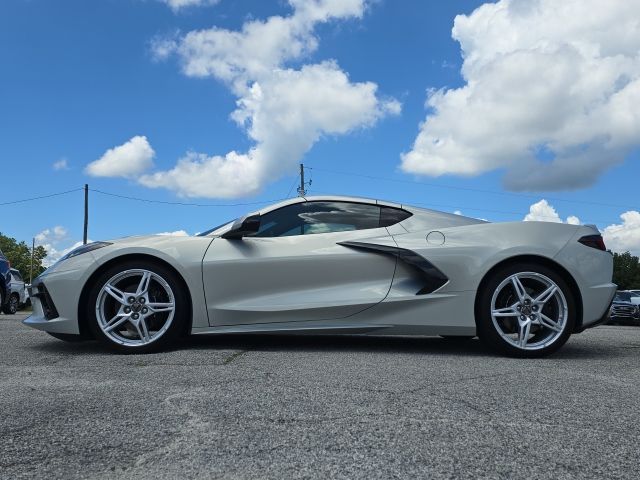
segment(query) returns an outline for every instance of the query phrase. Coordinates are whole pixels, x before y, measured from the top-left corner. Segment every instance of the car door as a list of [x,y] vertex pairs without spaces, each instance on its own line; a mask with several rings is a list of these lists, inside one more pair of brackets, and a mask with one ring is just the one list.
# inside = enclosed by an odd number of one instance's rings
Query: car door
[[12,292],[18,293],[20,300],[19,299],[20,304],[24,304],[26,300],[25,295],[25,287],[24,280],[21,275],[18,271],[12,271],[12,283],[11,288]]
[[339,242],[366,240],[381,244],[394,244],[386,228],[380,226],[380,209],[379,205],[350,202],[314,201],[289,205],[262,215],[258,232],[252,236],[236,239],[215,238],[205,255],[203,262],[203,279],[210,324],[215,326],[260,323],[306,321],[345,318],[381,302],[388,293],[394,273],[396,258],[363,251],[339,244]]

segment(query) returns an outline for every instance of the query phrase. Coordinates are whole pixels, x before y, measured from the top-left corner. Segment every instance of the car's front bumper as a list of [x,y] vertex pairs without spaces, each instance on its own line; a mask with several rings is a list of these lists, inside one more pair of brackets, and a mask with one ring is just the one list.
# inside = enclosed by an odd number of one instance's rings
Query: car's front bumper
[[54,333],[73,334],[81,334],[78,322],[78,308],[80,295],[95,262],[93,255],[89,252],[67,260],[51,268],[34,280],[29,292],[33,310],[32,314],[23,321],[25,325],[41,330]]
[[79,332],[78,321],[74,318],[68,318],[60,316],[53,300],[44,284],[41,282],[30,287],[29,293],[32,305],[32,314],[23,321],[24,324],[36,329],[55,333],[78,334]]

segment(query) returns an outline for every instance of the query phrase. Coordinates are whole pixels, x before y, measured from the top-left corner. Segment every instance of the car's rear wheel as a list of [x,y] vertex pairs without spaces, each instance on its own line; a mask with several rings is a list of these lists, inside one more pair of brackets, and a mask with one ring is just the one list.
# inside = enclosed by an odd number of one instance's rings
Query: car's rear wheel
[[19,295],[18,295],[14,293],[9,296],[8,303],[4,306],[3,311],[6,314],[14,314],[18,311],[19,307]]
[[488,280],[480,294],[476,317],[479,337],[492,348],[509,355],[521,357],[540,357],[554,352],[566,342],[574,328],[576,320],[576,311],[575,300],[568,285],[558,273],[548,267],[532,263],[522,263],[508,266],[494,273]]
[[187,297],[181,283],[174,272],[162,265],[147,261],[126,261],[103,272],[92,287],[89,297],[88,309],[89,327],[96,338],[109,347],[122,352],[141,353],[160,350],[173,343],[183,333],[187,317]]

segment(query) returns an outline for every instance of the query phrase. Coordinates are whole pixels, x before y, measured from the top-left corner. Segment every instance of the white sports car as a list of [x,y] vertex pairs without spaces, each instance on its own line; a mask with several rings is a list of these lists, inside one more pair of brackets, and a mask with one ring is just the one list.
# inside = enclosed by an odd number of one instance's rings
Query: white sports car
[[494,349],[516,356],[540,356],[554,351],[565,343],[570,335],[605,321],[616,288],[612,281],[612,260],[596,227],[540,222],[490,223],[476,219],[394,203],[351,197],[325,196],[289,199],[193,237],[148,236],[93,243],[75,249],[32,282],[33,313],[24,323],[64,340],[95,338],[118,351],[143,352],[164,348],[184,334],[289,333],[399,335],[438,335],[448,338],[479,338]]

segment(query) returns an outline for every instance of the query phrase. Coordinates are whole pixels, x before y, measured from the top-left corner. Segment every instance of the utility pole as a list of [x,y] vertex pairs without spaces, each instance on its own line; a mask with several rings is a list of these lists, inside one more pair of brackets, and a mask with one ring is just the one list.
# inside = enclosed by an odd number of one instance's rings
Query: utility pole
[[297,188],[298,194],[298,196],[303,197],[306,195],[305,185],[304,176],[304,166],[301,162],[300,167],[300,185],[298,189]]
[[87,244],[88,228],[88,194],[89,190],[88,188],[88,184],[84,184],[84,227],[83,240],[83,244]]
[[32,284],[33,269],[34,259],[35,241],[35,237],[33,237],[32,240],[31,259],[30,270],[29,283]]
[[305,197],[307,193],[305,186],[308,185],[310,186],[312,183],[312,181],[305,182],[304,171],[304,166],[301,162],[300,167],[300,185],[297,190],[298,194],[298,196],[303,197]]

